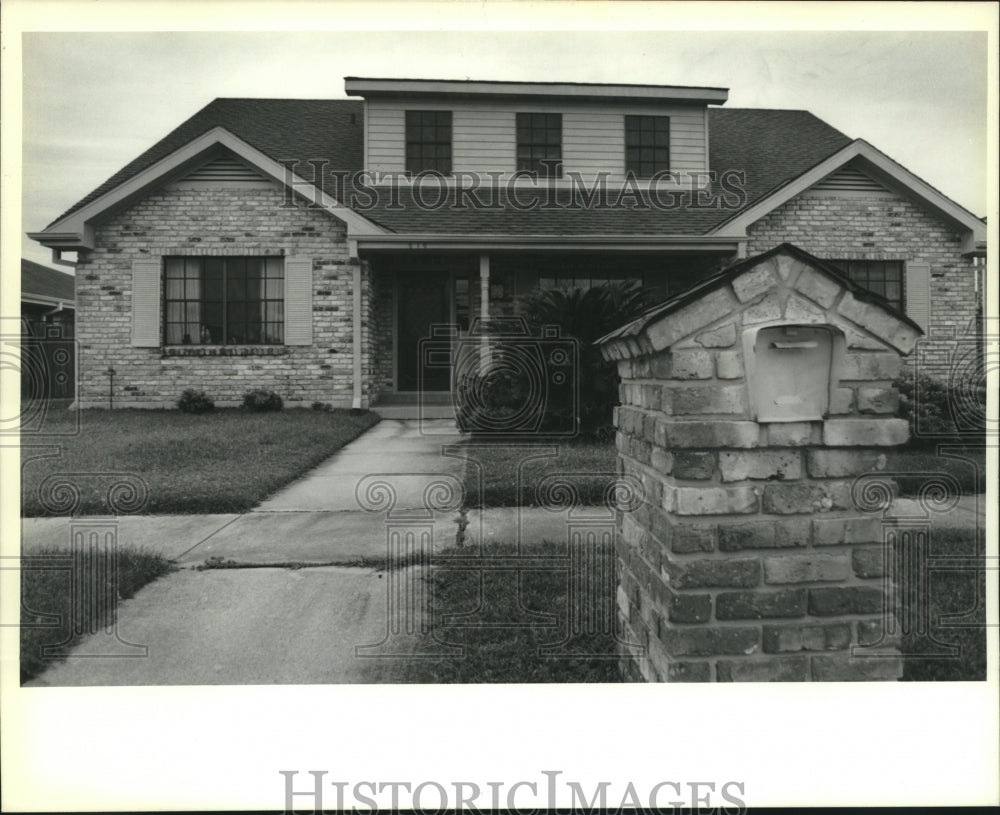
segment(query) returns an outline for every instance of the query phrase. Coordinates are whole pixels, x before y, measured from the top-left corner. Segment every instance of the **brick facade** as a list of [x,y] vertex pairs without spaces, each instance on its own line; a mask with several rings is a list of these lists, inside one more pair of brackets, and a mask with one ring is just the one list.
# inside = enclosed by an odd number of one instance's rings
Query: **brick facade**
[[974,259],[961,257],[961,234],[943,221],[900,196],[886,191],[879,193],[819,196],[818,192],[796,197],[771,212],[748,228],[748,255],[754,256],[787,241],[820,258],[882,260],[928,263],[931,275],[930,322],[918,353],[911,358],[919,362],[922,371],[941,378],[948,377],[954,344],[941,340],[975,333],[977,312],[976,269]]
[[[276,186],[246,188],[166,186],[97,226],[95,249],[81,256],[76,275],[79,355],[79,394],[81,406],[107,406],[109,394],[108,366],[114,368],[114,406],[172,407],[185,388],[205,390],[220,405],[239,404],[245,391],[252,388],[274,389],[290,404],[308,404],[317,401],[349,408],[353,394],[352,342],[353,266],[349,261],[343,222],[313,208],[284,206],[284,193]],[[313,344],[309,346],[181,346],[149,348],[131,346],[131,273],[133,259],[152,256],[204,256],[299,255],[313,258]],[[362,270],[363,313],[372,314],[369,274]],[[372,333],[370,319],[363,334],[366,349]],[[365,358],[365,371],[374,364]]]
[[[616,546],[619,572],[618,607],[630,664],[625,672],[649,681],[895,680],[902,668],[893,638],[879,639],[889,598],[882,559],[886,528],[879,515],[862,511],[853,481],[866,473],[888,491],[892,483],[878,475],[886,466],[886,450],[907,440],[907,423],[892,416],[895,404],[891,381],[899,371],[900,356],[913,348],[919,333],[882,310],[862,310],[851,293],[799,260],[780,253],[747,268],[726,285],[606,342],[601,350],[617,363],[621,377],[621,404],[615,411],[620,471],[643,484],[644,502],[633,512],[622,514]],[[752,370],[742,338],[745,331],[770,323],[831,325],[843,343],[834,346],[828,418],[783,422],[759,421],[753,403]],[[851,651],[879,642],[863,656]]]
[[[245,390],[260,387],[276,390],[292,405],[319,401],[350,407],[353,394],[352,333],[353,267],[348,261],[344,224],[323,212],[302,206],[286,208],[284,193],[276,186],[258,185],[253,189],[204,186],[167,185],[96,227],[96,249],[82,254],[77,274],[80,405],[107,406],[110,367],[114,368],[114,405],[171,407],[185,388],[205,389],[220,405],[239,403]],[[314,259],[313,345],[227,348],[193,346],[145,348],[131,346],[131,261],[151,255],[304,255]],[[788,202],[749,227],[748,253],[757,254],[788,240],[819,257],[834,259],[878,259],[928,263],[931,271],[931,335],[913,355],[925,371],[946,377],[954,349],[942,336],[960,337],[974,327],[976,299],[974,261],[961,256],[959,233],[905,199],[887,192],[844,196],[806,194]],[[392,275],[362,263],[362,368],[364,401],[367,406],[393,387],[394,307]],[[497,271],[493,315],[512,315],[516,293],[523,293],[529,281]],[[718,378],[739,378],[731,351],[715,354]],[[689,365],[694,378],[706,361],[704,352],[679,355],[674,368]],[[721,406],[704,402],[705,394],[690,395],[690,412],[713,412]],[[735,390],[714,394],[718,400],[732,400]],[[478,280],[472,278],[473,304],[478,303]],[[878,393],[856,394],[860,400],[878,400]],[[772,305],[766,301],[754,306],[764,315]]]

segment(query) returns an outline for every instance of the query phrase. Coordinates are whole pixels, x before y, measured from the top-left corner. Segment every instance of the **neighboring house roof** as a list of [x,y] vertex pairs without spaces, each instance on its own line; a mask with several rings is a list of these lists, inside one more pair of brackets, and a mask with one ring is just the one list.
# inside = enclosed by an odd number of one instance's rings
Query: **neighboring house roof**
[[21,300],[26,302],[57,305],[62,304],[72,309],[75,298],[75,276],[39,264],[22,258],[21,263]]

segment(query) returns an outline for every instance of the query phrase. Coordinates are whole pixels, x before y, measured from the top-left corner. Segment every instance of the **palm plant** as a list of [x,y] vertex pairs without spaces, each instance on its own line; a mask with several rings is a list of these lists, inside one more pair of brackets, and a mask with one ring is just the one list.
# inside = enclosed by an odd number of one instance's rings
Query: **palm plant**
[[656,296],[655,290],[643,287],[638,281],[614,281],[587,289],[551,290],[536,289],[520,298],[520,312],[534,334],[539,335],[544,326],[559,326],[562,336],[576,339],[579,344],[579,423],[581,431],[592,433],[611,424],[613,407],[618,403],[618,377],[615,365],[604,360],[594,342],[606,334],[634,319],[654,303]]

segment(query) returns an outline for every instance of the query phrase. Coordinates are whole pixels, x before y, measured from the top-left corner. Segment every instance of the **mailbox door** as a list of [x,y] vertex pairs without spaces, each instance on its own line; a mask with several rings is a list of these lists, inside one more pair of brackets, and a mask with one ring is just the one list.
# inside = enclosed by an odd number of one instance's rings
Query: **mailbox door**
[[832,372],[833,336],[829,329],[817,326],[774,326],[760,329],[755,337],[754,350],[753,380],[750,388],[757,420],[765,422],[800,421],[818,420],[824,418],[828,411]]

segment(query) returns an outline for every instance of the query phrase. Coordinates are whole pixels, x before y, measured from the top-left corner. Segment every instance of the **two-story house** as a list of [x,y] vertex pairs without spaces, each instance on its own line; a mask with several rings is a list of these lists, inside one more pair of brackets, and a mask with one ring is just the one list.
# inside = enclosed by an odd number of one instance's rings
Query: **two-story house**
[[185,388],[206,389],[220,404],[237,403],[248,388],[274,388],[291,404],[319,401],[350,408],[413,401],[417,391],[449,391],[451,356],[429,360],[419,351],[436,325],[458,344],[479,318],[514,314],[518,296],[537,287],[589,287],[607,280],[636,279],[671,295],[731,262],[788,242],[838,265],[845,275],[889,301],[930,332],[966,330],[974,321],[986,224],[863,140],[853,140],[804,110],[726,109],[727,89],[706,87],[347,78],[348,100],[215,99],[40,232],[30,235],[59,254],[75,251],[80,404],[105,404],[108,366],[115,368],[116,406],[171,406]]

